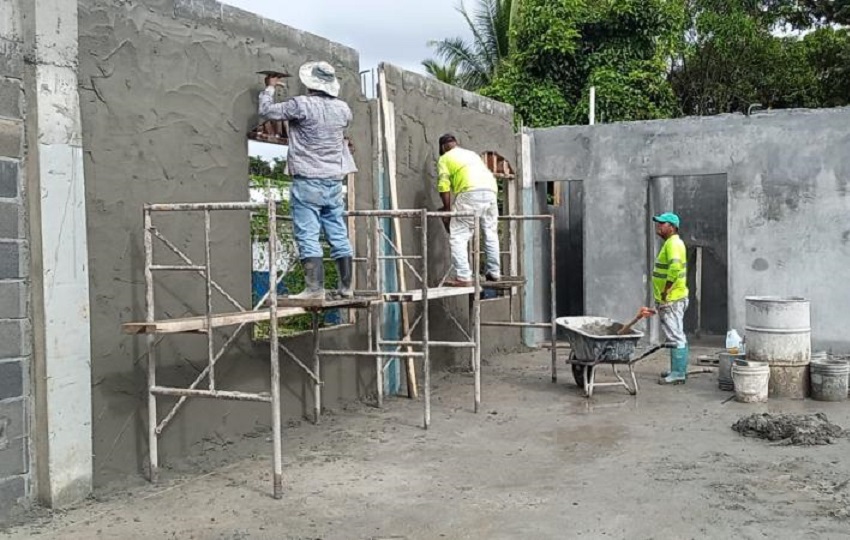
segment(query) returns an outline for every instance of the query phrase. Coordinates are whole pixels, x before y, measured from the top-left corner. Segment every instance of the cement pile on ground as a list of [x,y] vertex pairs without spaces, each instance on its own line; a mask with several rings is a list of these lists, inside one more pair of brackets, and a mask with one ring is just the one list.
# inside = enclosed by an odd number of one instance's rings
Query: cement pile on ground
[[847,432],[840,426],[830,423],[824,413],[807,414],[809,415],[756,413],[740,418],[731,428],[744,436],[766,439],[784,445],[793,445],[806,446],[832,444],[839,438],[847,436]]

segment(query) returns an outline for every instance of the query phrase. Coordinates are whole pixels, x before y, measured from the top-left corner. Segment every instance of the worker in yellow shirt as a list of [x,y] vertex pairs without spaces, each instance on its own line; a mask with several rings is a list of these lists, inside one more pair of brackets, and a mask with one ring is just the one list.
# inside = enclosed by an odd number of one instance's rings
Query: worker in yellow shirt
[[[497,281],[501,278],[500,263],[500,250],[498,236],[498,211],[496,179],[479,155],[474,152],[460,147],[455,136],[451,134],[444,134],[439,140],[438,180],[437,188],[443,203],[442,211],[470,212],[478,216],[483,233],[486,262],[485,278],[490,281]],[[456,217],[449,221],[448,227],[452,260],[455,270],[455,279],[446,283],[451,286],[471,286],[473,282],[468,256],[468,245],[474,231],[474,217]]]
[[654,296],[663,330],[667,339],[667,345],[670,349],[671,371],[662,374],[659,384],[683,384],[687,378],[689,349],[683,323],[684,316],[689,304],[689,291],[687,285],[687,254],[686,247],[678,233],[680,222],[679,215],[668,212],[652,217],[656,227],[656,234],[664,240],[663,244],[655,262],[652,278]]

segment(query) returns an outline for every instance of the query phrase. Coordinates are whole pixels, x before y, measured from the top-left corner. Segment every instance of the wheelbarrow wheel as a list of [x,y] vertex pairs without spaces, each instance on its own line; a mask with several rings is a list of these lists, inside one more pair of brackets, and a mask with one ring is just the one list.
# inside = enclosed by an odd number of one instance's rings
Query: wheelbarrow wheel
[[584,370],[584,366],[572,362],[575,358],[575,353],[571,351],[570,358],[571,368],[576,385],[581,389],[585,389]]

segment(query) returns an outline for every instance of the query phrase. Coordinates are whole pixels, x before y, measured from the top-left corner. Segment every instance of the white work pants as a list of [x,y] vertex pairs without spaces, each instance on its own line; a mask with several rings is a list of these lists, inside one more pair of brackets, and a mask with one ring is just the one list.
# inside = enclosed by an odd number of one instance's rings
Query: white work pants
[[[494,278],[501,278],[500,263],[500,251],[498,235],[498,207],[496,193],[488,190],[481,190],[462,193],[456,196],[453,205],[453,210],[459,212],[472,212],[480,218],[480,225],[483,231],[483,244],[486,257],[486,274]],[[474,217],[452,217],[450,227],[450,242],[452,261],[455,268],[457,279],[467,281],[472,279],[472,272],[470,268],[468,253],[469,241],[474,231]]]

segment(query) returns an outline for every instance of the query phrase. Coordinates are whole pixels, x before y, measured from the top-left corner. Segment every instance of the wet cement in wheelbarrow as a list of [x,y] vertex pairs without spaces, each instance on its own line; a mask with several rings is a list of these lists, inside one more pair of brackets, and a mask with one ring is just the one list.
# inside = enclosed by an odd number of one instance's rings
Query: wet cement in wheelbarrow
[[622,325],[618,323],[611,324],[599,323],[590,323],[580,327],[581,331],[594,336],[604,337],[605,336],[617,336],[619,331],[622,327]]
[[733,424],[732,429],[745,436],[765,439],[783,445],[810,446],[832,444],[838,439],[847,436],[847,431],[837,425],[831,423],[823,413],[805,414],[778,414],[762,413],[749,415],[741,418]]

